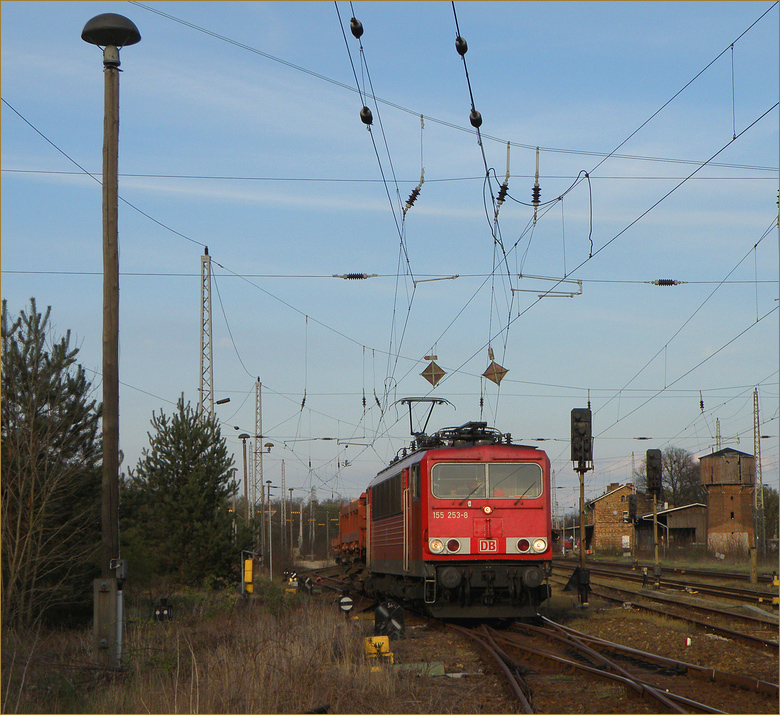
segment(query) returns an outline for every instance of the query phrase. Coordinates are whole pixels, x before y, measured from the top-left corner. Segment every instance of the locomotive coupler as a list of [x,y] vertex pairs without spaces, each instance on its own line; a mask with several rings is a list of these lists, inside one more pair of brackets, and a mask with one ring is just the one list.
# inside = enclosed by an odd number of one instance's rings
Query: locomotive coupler
[[481,575],[483,580],[487,582],[487,587],[482,600],[485,606],[492,606],[495,600],[495,595],[493,586],[495,579],[495,572],[486,570]]

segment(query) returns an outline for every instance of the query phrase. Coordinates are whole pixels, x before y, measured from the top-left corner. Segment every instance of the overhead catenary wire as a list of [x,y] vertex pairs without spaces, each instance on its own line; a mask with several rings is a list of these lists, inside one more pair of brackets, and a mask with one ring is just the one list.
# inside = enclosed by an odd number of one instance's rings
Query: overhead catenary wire
[[[121,172],[117,175],[122,178],[178,179],[189,180],[246,181],[290,183],[380,183],[383,179],[344,177],[232,175],[206,174],[135,173]],[[77,171],[26,169],[3,167],[1,173],[76,176],[87,176],[100,181],[93,173],[84,169]],[[659,181],[678,180],[683,177],[670,175],[625,175],[600,175],[592,178],[599,181],[613,180],[622,181]],[[726,176],[693,177],[697,181],[776,181],[775,176]],[[484,176],[442,176],[437,178],[426,178],[427,183],[442,183],[472,181],[484,182]],[[712,162],[709,166],[777,173],[779,167],[738,165]],[[574,180],[576,176],[556,174],[549,174],[546,178]],[[510,178],[534,178],[532,174],[511,174]],[[398,182],[413,184],[414,180],[402,179]],[[698,163],[691,160],[682,163],[693,164]],[[24,121],[29,122],[23,116],[19,115]],[[666,161],[661,158],[656,161]]]
[[[278,63],[349,91],[356,92],[356,88],[312,70],[272,55],[256,48],[180,18],[156,8],[134,0],[129,0],[131,4],[218,40]],[[634,160],[660,161],[672,163],[697,164],[698,160],[676,159],[669,159],[658,157],[644,157],[637,155],[625,155],[617,154],[617,148],[609,152],[582,150],[545,146],[540,146],[541,151],[556,153]],[[423,114],[426,121],[467,133],[474,133],[474,130],[430,115]],[[422,116],[418,110],[408,108],[393,102],[374,96],[375,101],[403,112],[417,116]],[[774,3],[735,39],[734,44],[740,40],[778,4]],[[507,139],[479,132],[481,138],[505,144]],[[535,150],[536,145],[511,141],[512,147]],[[773,167],[743,167],[771,171],[776,171]],[[701,74],[723,54],[722,53],[698,74]],[[627,138],[621,145],[626,144]],[[726,164],[721,166],[735,166]],[[679,93],[685,89],[687,85]]]
[[[386,389],[383,397],[386,406],[389,402],[387,387],[393,383],[395,369],[409,322],[415,294],[417,288],[409,257],[405,234],[406,224],[405,220],[406,212],[401,206],[401,223],[399,223],[382,166],[382,161],[371,129],[373,118],[364,101],[364,105],[360,115],[361,121],[365,124],[370,136],[392,212],[399,238],[399,261],[394,298],[388,353],[387,376],[385,381]],[[400,282],[402,274],[400,263],[402,255],[405,260],[406,273],[412,281],[411,294],[407,295],[406,313],[400,335],[396,332],[397,305]],[[362,41],[364,30],[361,22],[356,19],[353,8],[353,15],[350,21],[350,31],[359,44],[361,68],[368,80],[371,98],[376,97],[365,57]],[[375,100],[375,108],[398,199],[400,207],[400,194],[391,156],[378,105]],[[338,3],[334,1],[339,23],[348,52],[349,60],[353,68],[353,74],[357,80],[357,75],[338,7]],[[368,95],[363,91],[360,98]]]
[[[259,286],[255,285],[257,284],[252,284],[253,285],[260,290],[266,293],[270,296],[286,305],[288,307],[298,312],[303,315],[303,311],[298,310],[288,303],[277,297],[272,294]],[[67,156],[60,148],[55,145],[36,128],[31,125],[28,121],[19,115],[26,123],[30,124],[31,128],[32,128],[44,138],[49,143],[56,148],[59,152],[65,154],[63,155]],[[321,323],[323,326],[346,338],[349,340],[351,340],[357,344],[359,344],[359,341],[353,340],[339,331],[335,330],[336,329],[331,328],[323,323]],[[775,108],[778,105],[776,104],[766,112],[753,123],[754,124]],[[693,177],[693,175],[697,172],[693,172],[693,173],[683,179],[678,186]],[[191,241],[200,245],[206,245],[189,238],[185,236],[186,239]],[[183,235],[181,234],[180,234],[174,230],[169,228],[170,227],[164,227],[166,228],[174,233],[178,235]],[[77,163],[68,157],[66,157],[70,160],[77,166],[79,166],[80,169],[81,167]],[[238,274],[231,271],[236,277],[243,278],[243,277]],[[13,109],[14,112],[18,114],[18,113],[14,108],[9,105],[8,106]],[[661,203],[659,202],[665,198],[666,197],[662,197],[657,203]],[[744,133],[748,129],[751,127],[747,127],[742,133]],[[94,179],[100,183],[99,180],[94,177],[91,177]],[[219,265],[224,269],[225,267],[218,263],[216,264]],[[153,220],[157,223],[161,223],[157,221],[156,220],[156,219],[151,219]],[[147,216],[149,215],[142,212],[140,212],[144,215]],[[8,104],[6,100],[2,101],[6,104]],[[131,204],[127,204],[129,205],[134,208],[136,208]],[[718,153],[721,153],[719,152],[718,152],[713,156],[717,156]],[[611,240],[616,240],[614,239],[618,237],[616,236]],[[676,189],[672,189],[673,192]],[[670,192],[665,196],[668,196]],[[654,208],[654,206],[650,208]],[[251,283],[251,281],[247,281],[249,282]],[[520,315],[517,316],[520,317]],[[650,210],[649,208],[648,211]],[[162,225],[164,224],[159,224]]]
[[[590,261],[618,239],[622,235],[653,210],[661,203],[683,185],[687,180],[687,178],[677,184],[616,234],[580,263],[572,273],[574,273]],[[776,103],[755,119],[737,135],[737,139],[731,139],[713,154],[710,160],[716,157],[776,108],[780,103]],[[463,361],[459,367],[451,371],[442,378],[442,383],[456,373],[488,346],[488,343],[473,353]],[[514,322],[531,310],[539,301],[529,306],[515,317],[511,319],[510,323]],[[691,176],[707,165],[709,160],[700,165],[692,172]],[[552,291],[562,280],[555,284],[546,292]],[[767,313],[762,319],[768,316]]]
[[[249,279],[256,278],[289,279],[295,280],[306,279],[323,279],[343,276],[304,274],[233,273],[222,277],[227,278]],[[102,271],[42,270],[25,270],[4,268],[1,273],[16,275],[51,275],[74,276],[102,276]],[[778,281],[769,279],[738,280],[727,281],[709,280],[696,280],[674,281],[675,284],[696,285],[709,285],[722,283],[726,285],[776,285]],[[120,271],[121,277],[195,278],[201,274],[191,272],[178,272],[162,271],[158,272],[140,271]],[[585,284],[646,285],[657,284],[659,280],[582,278],[577,280]],[[420,274],[417,283],[464,278],[489,278],[493,273],[474,274],[462,273],[455,275],[442,275]],[[396,278],[396,273],[390,274],[369,274],[366,278]]]
[[[616,283],[619,281],[615,281]],[[565,269],[564,272],[565,274]],[[397,275],[397,274],[396,273],[396,275]]]
[[[490,169],[481,137],[480,128],[483,122],[482,116],[476,108],[466,57],[468,45],[461,33],[454,0],[451,1],[456,33],[455,48],[462,61],[468,90],[471,108],[469,119],[470,123],[475,129],[485,172],[485,181],[483,185],[483,201],[487,215],[487,202],[484,196],[485,187],[489,190],[493,211],[492,223],[488,215],[488,221],[493,242],[493,266],[490,293],[490,304],[488,324],[488,341],[487,345],[490,364],[494,365],[494,359],[490,336],[492,335],[493,308],[496,301],[495,277],[500,265],[505,265],[509,290],[504,292],[507,297],[506,329],[502,331],[503,339],[503,347],[502,362],[506,356],[514,295],[512,288],[512,278],[499,222],[499,208],[506,194],[509,177],[509,146],[507,142],[507,168],[505,184],[499,188],[500,202],[494,194],[490,182]],[[500,397],[500,380],[497,380],[497,404]],[[496,262],[497,247],[501,252],[501,260]],[[480,414],[484,404],[481,388],[480,405]]]

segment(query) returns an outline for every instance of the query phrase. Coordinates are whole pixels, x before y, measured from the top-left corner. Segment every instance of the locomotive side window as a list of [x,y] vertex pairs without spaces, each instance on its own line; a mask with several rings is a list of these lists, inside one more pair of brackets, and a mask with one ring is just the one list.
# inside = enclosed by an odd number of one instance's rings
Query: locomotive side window
[[537,463],[489,463],[488,468],[489,482],[489,496],[496,498],[535,498],[540,496],[542,492],[542,469]]
[[440,463],[434,465],[432,471],[432,492],[435,497],[442,498],[484,498],[486,493],[485,486],[485,463],[458,463],[454,464]]
[[374,519],[378,519],[402,512],[402,489],[401,474],[399,473],[375,485],[372,489],[372,514]]
[[440,463],[433,465],[431,485],[433,496],[439,498],[511,498],[515,499],[524,498],[533,499],[542,495],[542,468],[536,463],[458,463],[454,464]]

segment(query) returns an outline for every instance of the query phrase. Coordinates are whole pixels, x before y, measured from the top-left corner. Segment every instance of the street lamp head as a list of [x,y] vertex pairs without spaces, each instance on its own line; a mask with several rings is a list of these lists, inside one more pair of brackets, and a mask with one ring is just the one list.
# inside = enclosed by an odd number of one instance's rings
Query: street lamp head
[[129,19],[121,15],[113,13],[105,13],[94,17],[85,24],[81,36],[84,41],[102,47],[112,45],[116,47],[122,47],[138,43],[141,37],[136,25]]
[[245,440],[250,438],[250,435],[246,433],[243,433],[238,436],[240,440]]
[[89,20],[84,27],[81,36],[84,41],[103,48],[104,64],[105,68],[118,68],[120,64],[119,57],[119,48],[138,43],[141,38],[139,31],[133,22],[124,16],[113,13],[104,13]]
[[264,446],[269,454],[271,449],[274,445],[273,443],[272,443],[268,442],[264,444]]

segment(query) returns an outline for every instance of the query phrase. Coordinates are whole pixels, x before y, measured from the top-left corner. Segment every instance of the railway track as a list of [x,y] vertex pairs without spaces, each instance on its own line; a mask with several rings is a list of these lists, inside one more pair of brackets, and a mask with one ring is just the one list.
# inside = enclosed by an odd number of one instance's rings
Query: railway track
[[[707,579],[712,579],[736,581],[749,581],[750,577],[748,573],[742,572],[731,572],[709,569],[665,565],[663,568],[664,572],[686,577],[695,576]],[[636,570],[640,568],[653,568],[651,563],[640,567],[639,561],[635,560],[628,564],[624,561],[598,561],[599,565],[605,568],[611,568],[622,572],[628,570]],[[771,585],[776,575],[767,573],[757,573],[757,582]],[[565,565],[572,562],[570,558],[553,557],[554,565]]]
[[[778,619],[767,611],[764,615],[741,613],[722,607],[722,604],[711,604],[692,600],[691,596],[700,592],[688,583],[686,587],[686,598],[684,602],[657,591],[641,590],[632,590],[618,586],[613,583],[595,582],[591,571],[591,594],[606,601],[624,604],[628,608],[633,608],[662,616],[684,621],[700,629],[766,649],[774,653],[778,653]],[[604,579],[615,578],[614,572],[609,571],[604,575]],[[766,633],[772,637],[766,637],[758,633]]]
[[[578,679],[605,681],[624,691],[626,707],[617,711],[628,712],[719,713],[736,711],[722,709],[723,705],[738,699],[742,708],[750,700],[749,712],[772,712],[777,704],[778,686],[773,683],[658,656],[584,634],[544,618],[542,627],[516,623],[509,631],[496,630],[485,625],[472,629],[450,624],[448,628],[457,630],[479,644],[501,668],[524,713],[538,712],[534,697],[543,700],[546,689],[552,686],[556,676],[576,672]],[[628,703],[639,699],[640,709]],[[743,691],[735,697],[735,689]]]
[[[495,703],[517,702],[494,711],[509,712],[514,707],[523,712],[578,712],[601,712],[650,713],[689,712],[721,713],[725,712],[778,713],[778,685],[752,676],[760,673],[769,678],[766,667],[747,668],[744,661],[721,660],[719,668],[713,667],[720,659],[701,655],[711,653],[716,641],[703,638],[689,650],[682,648],[695,662],[686,662],[638,649],[655,648],[642,638],[622,638],[623,630],[611,629],[612,642],[603,638],[604,628],[598,625],[589,636],[543,617],[540,626],[514,624],[507,630],[497,630],[484,624],[475,628],[441,622],[409,613],[406,624],[413,623],[407,637],[397,643],[401,663],[443,661],[456,679],[459,670],[469,670],[467,681],[443,678],[439,688],[454,693],[455,683],[462,685],[464,693],[477,694],[486,687],[484,697]],[[329,590],[340,590],[344,584],[325,570],[306,574],[321,588],[326,599]],[[628,592],[615,598],[624,603],[627,596],[634,605],[639,593]],[[777,658],[777,643],[772,642],[773,651],[752,658]],[[659,642],[656,648],[665,655],[677,656],[675,651],[663,648]],[[723,649],[737,649],[741,646],[723,643]],[[698,644],[711,643],[709,652]],[[744,653],[758,653],[755,649],[747,648]],[[728,672],[729,664],[734,664],[735,672]]]
[[[591,593],[600,598],[667,617],[675,618],[720,635],[778,652],[777,629],[777,620],[773,623],[765,619],[704,605],[696,605],[689,603],[681,603],[664,596],[627,591],[611,586],[600,587],[623,595],[613,596],[601,590],[592,589]],[[708,617],[714,617],[724,622],[737,621],[748,627],[748,631],[730,628],[713,621],[695,617],[689,613],[691,611],[701,612]],[[767,638],[755,634],[758,632],[771,632],[775,634],[775,638]],[[648,600],[661,603],[660,607],[648,605],[641,600]],[[624,597],[629,595],[630,601]]]
[[[683,591],[695,590],[699,593],[755,604],[771,605],[778,593],[760,588],[746,588],[694,581],[686,579],[670,578],[662,574],[659,580],[661,587]],[[652,567],[641,567],[642,571],[629,566],[620,567],[615,564],[605,564],[585,563],[591,574],[644,584],[653,583]],[[692,571],[681,569],[674,569],[681,575],[694,575],[721,580],[731,579],[735,575],[700,570]],[[554,571],[561,569],[574,571],[578,564],[559,559],[554,561]],[[667,572],[671,569],[663,569]]]
[[523,676],[519,665],[508,655],[504,652],[496,642],[490,629],[485,626],[476,629],[472,629],[450,623],[447,627],[462,633],[476,642],[491,656],[505,676],[510,688],[514,693],[524,713],[536,713],[531,703],[531,690]]

